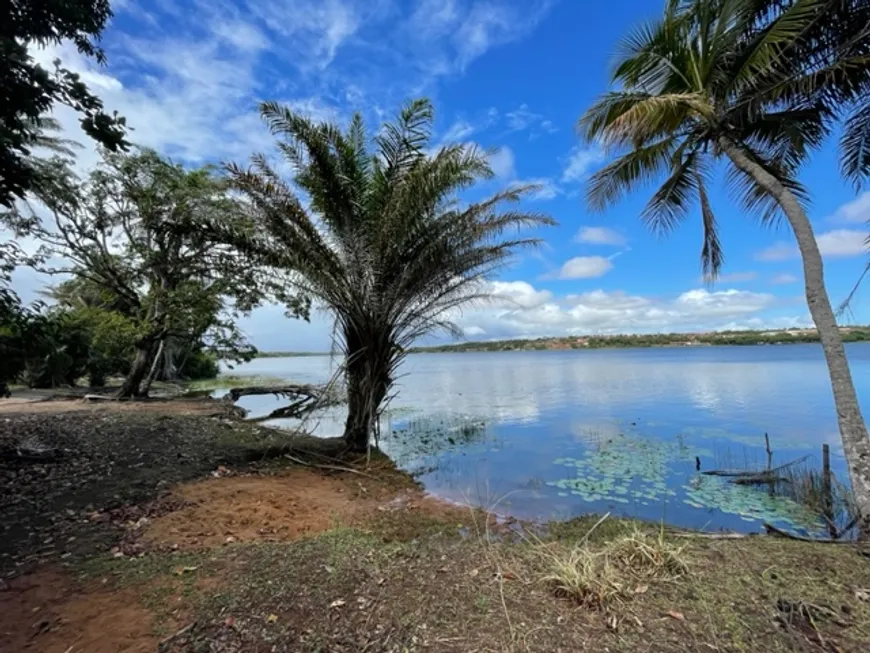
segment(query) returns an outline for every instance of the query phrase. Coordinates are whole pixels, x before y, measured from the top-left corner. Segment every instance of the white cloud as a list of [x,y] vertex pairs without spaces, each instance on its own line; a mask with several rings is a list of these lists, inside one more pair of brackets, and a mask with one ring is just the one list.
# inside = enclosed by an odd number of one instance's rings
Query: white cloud
[[452,42],[456,50],[456,64],[460,70],[464,70],[471,62],[492,48],[524,37],[532,31],[546,14],[553,3],[552,0],[540,0],[517,5],[505,2],[478,2],[473,4],[469,13],[459,21],[458,27],[453,34]]
[[505,113],[505,120],[509,132],[528,130],[532,132],[531,136],[535,137],[541,133],[553,133],[559,131],[551,121],[546,119],[540,114],[534,112],[524,103],[519,106],[516,110]]
[[247,4],[252,15],[262,20],[269,29],[284,37],[281,41],[282,51],[288,55],[292,52],[294,62],[303,67],[310,66],[322,70],[331,63],[341,45],[359,29],[363,19],[362,5],[340,0],[272,0],[268,2],[252,1]]
[[441,139],[445,143],[453,143],[463,141],[473,134],[475,132],[475,128],[469,121],[462,119],[457,120],[446,130]]
[[563,183],[577,182],[582,181],[586,178],[590,169],[603,160],[604,156],[603,150],[596,146],[589,148],[583,148],[578,146],[573,149],[569,157],[561,178]]
[[870,221],[870,191],[867,191],[852,201],[841,206],[828,218],[833,221],[840,222],[858,223]]
[[783,285],[795,283],[799,281],[799,278],[791,274],[786,273],[782,273],[773,276],[770,281],[771,284],[778,285]]
[[551,178],[530,178],[517,180],[511,186],[533,185],[538,187],[536,191],[531,192],[528,197],[533,200],[548,200],[553,199],[559,195],[561,191]]
[[612,229],[604,227],[591,227],[587,226],[580,229],[575,237],[575,242],[591,244],[602,245],[624,246],[626,243],[626,238],[618,232]]
[[602,276],[612,269],[613,265],[610,259],[599,256],[592,256],[588,257],[577,257],[570,259],[563,264],[559,272],[558,278],[563,279],[571,279],[594,278]]
[[[694,289],[672,298],[657,298],[634,295],[619,291],[596,290],[585,293],[544,300],[544,295],[525,306],[487,306],[464,312],[458,321],[468,336],[485,334],[487,338],[529,337],[621,333],[700,331],[742,328],[762,328],[803,324],[806,319],[794,317],[763,317],[763,312],[771,308],[777,300],[773,295],[731,289],[713,292],[705,289]],[[534,288],[527,284],[523,296],[534,297]]]
[[856,230],[840,229],[821,234],[817,238],[819,248],[823,256],[832,257],[847,257],[866,254],[868,250],[866,241],[870,233],[862,230]]
[[[832,258],[842,258],[863,255],[868,252],[867,239],[870,234],[866,231],[850,229],[839,229],[815,235],[822,256]],[[796,245],[781,241],[755,254],[756,260],[771,262],[799,258],[800,254]]]
[[488,283],[488,288],[484,291],[491,294],[494,304],[503,307],[511,308],[520,307],[525,309],[534,308],[546,303],[552,299],[552,292],[545,290],[536,290],[530,283],[523,281],[493,281]]
[[515,163],[515,158],[512,150],[508,146],[503,146],[489,156],[489,162],[493,172],[499,179],[511,179],[516,176]]
[[[731,329],[758,329],[809,326],[807,315],[767,315],[779,301],[771,294],[731,289],[723,290],[693,289],[671,297],[635,295],[621,291],[596,290],[558,297],[525,281],[492,281],[482,289],[491,294],[491,301],[477,303],[455,312],[454,319],[468,337],[488,339],[596,334],[708,331]],[[243,320],[242,325],[255,345],[264,350],[327,351],[331,343],[332,323],[327,313],[315,312],[310,323],[286,319],[280,306],[269,306],[256,310],[252,316]]]
[[702,276],[699,281],[702,283],[742,283],[754,280],[758,277],[758,273],[754,271],[745,271],[743,272],[737,272],[721,274],[714,279],[706,276]]

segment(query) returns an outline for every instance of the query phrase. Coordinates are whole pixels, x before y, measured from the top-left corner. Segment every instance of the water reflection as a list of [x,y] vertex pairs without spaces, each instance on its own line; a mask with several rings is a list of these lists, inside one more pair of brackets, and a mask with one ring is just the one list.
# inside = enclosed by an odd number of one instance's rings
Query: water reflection
[[[405,468],[416,471],[427,488],[453,499],[486,503],[492,495],[510,494],[501,505],[519,516],[573,515],[604,508],[660,520],[662,516],[687,526],[717,526],[753,530],[758,524],[731,510],[747,503],[743,493],[733,494],[719,506],[699,508],[684,502],[695,474],[695,456],[708,469],[727,460],[762,461],[764,431],[769,433],[778,459],[784,461],[805,453],[817,455],[823,441],[832,445],[835,469],[845,478],[830,388],[820,348],[814,345],[791,346],[412,355],[403,366],[398,395],[384,419],[384,446]],[[553,463],[558,457],[584,460],[614,438],[632,438],[657,450],[674,451],[680,445],[688,458],[668,455],[656,464],[665,465],[657,483],[677,494],[633,497],[636,485],[625,485],[629,494],[573,493],[549,484],[567,478],[564,467]],[[235,373],[277,376],[304,382],[326,381],[336,364],[329,357],[259,359],[238,368]],[[870,345],[862,343],[848,346],[854,376],[866,410],[870,389]],[[319,416],[309,427],[323,435],[340,435],[344,417],[340,408]],[[242,404],[255,414],[264,414],[276,406],[270,397],[249,397]],[[456,438],[457,424],[485,424],[472,438]],[[634,483],[640,475],[631,468],[622,471]],[[588,475],[590,467],[576,468]]]

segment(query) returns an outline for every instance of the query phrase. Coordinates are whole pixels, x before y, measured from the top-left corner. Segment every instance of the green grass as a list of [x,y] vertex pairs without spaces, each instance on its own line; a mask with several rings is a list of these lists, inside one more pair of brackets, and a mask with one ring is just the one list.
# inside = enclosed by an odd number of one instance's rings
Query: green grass
[[189,392],[199,392],[210,391],[240,387],[265,386],[280,385],[290,383],[286,380],[279,377],[256,375],[244,376],[246,375],[221,375],[212,379],[203,379],[184,382],[184,389]]

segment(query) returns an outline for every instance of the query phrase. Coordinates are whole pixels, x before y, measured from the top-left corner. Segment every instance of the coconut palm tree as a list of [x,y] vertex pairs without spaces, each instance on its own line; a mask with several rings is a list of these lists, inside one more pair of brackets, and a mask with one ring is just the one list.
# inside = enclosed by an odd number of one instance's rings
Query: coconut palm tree
[[[758,212],[764,224],[785,217],[793,232],[803,261],[807,302],[822,343],[832,384],[841,435],[857,503],[864,516],[861,531],[870,535],[870,444],[835,317],[825,288],[821,255],[805,208],[809,195],[796,176],[809,151],[820,145],[842,114],[843,103],[861,103],[861,88],[870,93],[867,60],[863,53],[824,43],[816,31],[831,0],[776,1],[749,0],[669,0],[662,18],[633,32],[623,43],[612,81],[615,89],[601,96],[579,121],[580,132],[587,140],[602,143],[616,158],[590,178],[586,197],[593,208],[604,209],[635,188],[653,180],[664,178],[644,209],[642,219],[652,230],[666,234],[680,223],[697,201],[703,226],[702,266],[706,276],[714,278],[723,262],[717,223],[707,188],[717,163],[727,165],[730,184],[751,211]],[[865,172],[866,156],[860,152],[860,131],[857,119],[850,118],[852,139],[844,138],[844,170],[856,178]]]
[[[365,451],[378,426],[380,414],[407,348],[417,339],[438,329],[457,332],[452,320],[463,305],[485,296],[483,281],[518,249],[537,244],[538,240],[521,232],[524,228],[553,224],[551,217],[501,207],[516,202],[534,187],[511,187],[479,202],[463,203],[457,194],[492,176],[487,153],[470,145],[447,145],[431,151],[432,106],[426,99],[409,102],[394,121],[386,122],[370,144],[360,115],[354,116],[345,132],[333,124],[317,123],[275,103],[261,105],[262,116],[278,140],[278,148],[293,171],[295,187],[283,179],[263,156],[254,156],[252,168],[228,167],[237,187],[249,197],[260,230],[246,242],[249,249],[260,253],[271,266],[293,273],[293,286],[330,312],[335,320],[334,338],[343,355],[348,395],[348,413],[344,436],[349,447]],[[307,195],[308,206],[297,196],[296,187]]]

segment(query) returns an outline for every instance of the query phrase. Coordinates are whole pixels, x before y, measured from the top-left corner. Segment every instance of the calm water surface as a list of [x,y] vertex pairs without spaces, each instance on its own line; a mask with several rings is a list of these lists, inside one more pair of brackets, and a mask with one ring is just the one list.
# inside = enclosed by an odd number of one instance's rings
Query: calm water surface
[[[830,387],[821,350],[817,345],[442,354],[409,355],[383,425],[382,446],[405,469],[415,474],[428,490],[447,499],[487,506],[498,501],[498,511],[522,518],[561,518],[606,511],[693,527],[755,531],[767,520],[802,531],[813,521],[797,504],[696,472],[696,457],[703,470],[765,466],[764,433],[769,433],[775,466],[808,454],[818,461],[823,443],[831,444],[834,470],[840,480],[847,481]],[[276,376],[300,382],[326,382],[335,366],[327,356],[254,360],[232,373]],[[846,347],[865,414],[870,414],[870,343]],[[341,435],[344,415],[338,410],[311,419],[306,426],[325,436]],[[248,397],[239,403],[260,416],[281,404],[268,397]]]

